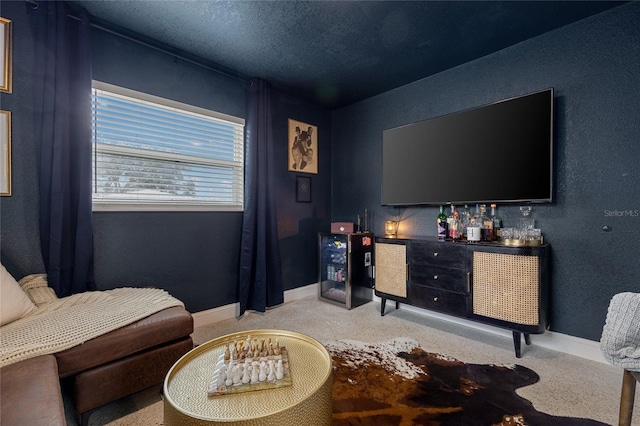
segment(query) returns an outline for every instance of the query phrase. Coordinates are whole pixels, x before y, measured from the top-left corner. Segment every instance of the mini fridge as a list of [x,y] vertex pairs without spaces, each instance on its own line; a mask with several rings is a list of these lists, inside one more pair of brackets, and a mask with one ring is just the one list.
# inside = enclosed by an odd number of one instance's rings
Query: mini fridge
[[349,309],[359,306],[372,300],[374,281],[374,240],[371,232],[345,234],[319,233],[319,298],[324,301],[339,305]]

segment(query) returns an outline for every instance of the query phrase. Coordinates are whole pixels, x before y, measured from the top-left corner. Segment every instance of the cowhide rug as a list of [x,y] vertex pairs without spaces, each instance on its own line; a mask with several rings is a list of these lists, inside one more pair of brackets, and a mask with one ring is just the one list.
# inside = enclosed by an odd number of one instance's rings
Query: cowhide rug
[[462,425],[466,426],[575,425],[605,425],[594,420],[554,416],[536,411],[530,402],[516,394],[515,389],[538,382],[539,377],[534,371],[519,365],[493,365],[467,364],[452,358],[434,353],[429,353],[420,348],[417,341],[407,338],[397,338],[386,342],[373,344],[347,340],[332,342],[325,345],[333,357],[333,413],[334,425],[372,425],[381,426],[404,425]]

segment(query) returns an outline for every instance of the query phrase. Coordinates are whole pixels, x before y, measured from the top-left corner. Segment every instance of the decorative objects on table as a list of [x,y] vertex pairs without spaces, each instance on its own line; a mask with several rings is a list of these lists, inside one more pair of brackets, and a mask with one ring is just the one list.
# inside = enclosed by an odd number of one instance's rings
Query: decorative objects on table
[[[397,237],[400,224],[403,219],[403,208],[394,208],[392,213],[389,215],[389,219],[384,222],[384,233],[385,237],[389,238],[393,238]],[[403,230],[406,232],[406,229]]]
[[318,131],[317,126],[312,125],[291,119],[288,122],[288,170],[296,172],[318,174]]
[[[164,426],[171,426],[224,424],[237,426],[294,425],[332,426],[332,367],[331,358],[324,346],[310,337],[293,331],[266,329],[227,334],[199,345],[179,359],[169,370],[165,378],[163,393]],[[249,334],[256,339],[278,339],[280,347],[286,347],[292,379],[291,385],[274,388],[264,391],[231,393],[210,397],[207,391],[220,356],[232,342],[245,342]],[[248,377],[240,376],[240,381],[255,379],[255,373],[250,371]],[[264,369],[265,381],[269,380],[269,369]],[[275,367],[273,374],[277,378],[278,373]],[[262,372],[258,369],[258,382]]]
[[284,387],[292,384],[290,375],[288,353],[285,347],[281,347],[277,337],[272,341],[272,337],[256,339],[248,335],[245,340],[241,339],[231,342],[225,346],[225,351],[219,356],[212,379],[208,388],[208,396],[212,396]]
[[12,39],[11,41],[12,33],[12,21],[6,18],[0,17],[0,46],[2,46],[2,54],[0,55],[0,59],[2,62],[0,65],[0,92],[12,93]]
[[350,222],[332,222],[331,225],[330,230],[331,228],[331,233],[336,234],[349,234],[354,232],[354,223]]
[[385,237],[392,238],[397,236],[397,232],[399,223],[398,221],[386,221],[385,224]]
[[534,228],[535,224],[535,220],[530,215],[532,208],[529,206],[523,206],[519,208],[523,216],[518,219],[518,228],[503,228],[501,231],[501,240],[504,245],[513,246],[540,246],[543,242],[543,237],[540,229]]

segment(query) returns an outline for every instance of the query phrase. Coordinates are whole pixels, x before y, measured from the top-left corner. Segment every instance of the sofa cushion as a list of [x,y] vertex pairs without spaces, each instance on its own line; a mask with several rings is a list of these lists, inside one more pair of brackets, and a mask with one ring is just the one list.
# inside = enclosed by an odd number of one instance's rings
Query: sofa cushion
[[36,307],[28,296],[9,272],[0,263],[0,326],[10,323],[32,312]]
[[151,315],[136,322],[85,342],[85,343],[55,354],[58,362],[59,377],[66,377],[77,374],[99,365],[134,354],[147,349],[189,336],[193,331],[193,319],[190,313],[181,307],[171,307]]
[[60,385],[55,357],[51,355],[42,355],[0,368],[0,424],[5,425],[66,425],[63,400]]
[[189,336],[181,340],[136,354],[89,370],[74,376],[74,406],[78,414],[82,414],[122,397],[155,385],[162,384],[168,371],[178,359],[193,348],[193,342]]

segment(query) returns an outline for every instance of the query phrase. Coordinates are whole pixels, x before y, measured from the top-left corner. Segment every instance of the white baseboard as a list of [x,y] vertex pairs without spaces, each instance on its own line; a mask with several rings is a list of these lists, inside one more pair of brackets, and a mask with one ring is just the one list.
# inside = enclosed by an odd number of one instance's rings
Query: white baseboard
[[[598,362],[607,363],[600,350],[598,342],[550,331],[543,334],[532,335],[532,344]],[[411,312],[464,326],[511,339],[513,332],[501,328],[483,324],[407,305],[401,303],[400,308]],[[239,312],[239,304],[235,303],[204,311],[193,313],[195,328],[237,317]],[[318,284],[314,283],[284,292],[285,303],[318,294]],[[374,295],[373,302],[380,303],[381,299]]]
[[318,283],[314,283],[305,286],[286,291],[285,290],[284,297],[285,303],[310,296],[318,295]]
[[[603,363],[607,363],[602,354],[599,347],[599,342],[550,331],[540,334],[531,335],[532,344],[560,352]],[[404,304],[400,304],[400,309],[404,309],[411,312],[464,326],[507,338],[512,340],[512,331],[489,325],[487,325],[473,321],[451,316]],[[381,302],[380,298],[374,296],[374,302]],[[391,301],[392,306],[396,302]]]
[[239,303],[234,303],[203,311],[200,311],[192,314],[194,321],[194,328],[196,328],[212,324],[221,321],[237,317],[236,313],[239,309]]
[[[215,323],[221,321],[233,318],[237,318],[239,314],[239,302],[203,311],[197,312],[192,314],[195,328]],[[317,295],[318,287],[316,282],[312,284],[285,291],[284,294],[284,304],[292,301],[310,296]]]

